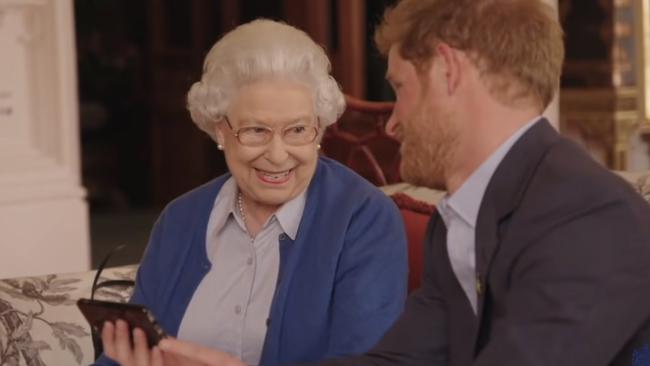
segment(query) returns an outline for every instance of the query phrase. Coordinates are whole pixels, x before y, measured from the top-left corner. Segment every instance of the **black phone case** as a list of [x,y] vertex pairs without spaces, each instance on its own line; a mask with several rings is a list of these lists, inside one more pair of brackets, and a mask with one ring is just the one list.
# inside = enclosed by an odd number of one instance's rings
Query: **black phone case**
[[106,321],[114,322],[118,319],[122,319],[128,323],[130,332],[135,328],[140,328],[145,332],[148,344],[150,348],[158,344],[160,340],[167,336],[163,329],[159,325],[150,311],[145,306],[134,304],[121,303],[86,299],[81,299],[77,300],[77,305],[80,310],[90,325],[100,335],[102,328]]

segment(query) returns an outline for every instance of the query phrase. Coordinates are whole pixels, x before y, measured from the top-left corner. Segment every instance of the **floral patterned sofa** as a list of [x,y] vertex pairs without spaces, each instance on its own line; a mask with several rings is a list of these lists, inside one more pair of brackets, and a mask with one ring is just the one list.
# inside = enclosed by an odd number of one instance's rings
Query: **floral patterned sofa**
[[[93,281],[96,271],[89,271],[81,273],[60,274],[0,280],[0,366],[34,366],[51,365],[55,366],[88,365],[94,361],[94,350],[89,326],[76,307],[77,298],[90,297]],[[95,298],[104,300],[125,302],[130,296],[131,288],[114,286],[99,288],[95,294]],[[132,280],[135,276],[137,265],[104,269],[98,282],[110,280]]]
[[[94,350],[89,326],[76,307],[76,299],[83,297],[90,297],[95,270],[81,273],[60,274],[0,280],[0,366],[87,365],[94,360]],[[444,193],[401,183],[381,187],[386,194],[391,196],[400,208],[406,225],[409,242],[409,263],[410,267],[409,284],[411,288],[418,287],[421,268],[422,239],[428,219],[437,202]],[[645,173],[619,173],[637,189],[650,202],[650,172]],[[137,265],[104,269],[99,283],[110,279],[125,280],[132,280],[135,276]],[[95,297],[99,299],[124,302],[129,298],[131,289],[122,287],[103,287],[96,292]]]

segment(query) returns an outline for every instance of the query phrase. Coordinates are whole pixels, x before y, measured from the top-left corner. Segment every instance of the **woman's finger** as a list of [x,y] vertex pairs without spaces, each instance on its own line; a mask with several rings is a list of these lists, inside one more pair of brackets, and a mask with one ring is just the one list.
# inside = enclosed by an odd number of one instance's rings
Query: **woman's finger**
[[134,358],[136,366],[149,366],[150,352],[147,341],[144,331],[138,328],[135,328],[132,333],[134,346],[133,351]]
[[112,322],[106,321],[103,326],[102,330],[101,335],[103,346],[104,354],[109,358],[115,361],[117,356],[115,348],[115,327]]
[[123,366],[135,366],[135,361],[133,351],[131,343],[129,328],[128,324],[122,320],[117,320],[115,326],[115,341],[116,361]]

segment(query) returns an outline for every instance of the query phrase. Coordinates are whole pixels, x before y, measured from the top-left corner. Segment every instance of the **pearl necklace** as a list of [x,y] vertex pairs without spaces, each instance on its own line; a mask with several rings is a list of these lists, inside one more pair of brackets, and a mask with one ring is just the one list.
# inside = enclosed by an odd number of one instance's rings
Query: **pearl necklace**
[[237,198],[237,204],[238,210],[243,222],[245,227],[247,228],[247,222],[246,215],[243,208],[243,200],[241,192],[239,192]]

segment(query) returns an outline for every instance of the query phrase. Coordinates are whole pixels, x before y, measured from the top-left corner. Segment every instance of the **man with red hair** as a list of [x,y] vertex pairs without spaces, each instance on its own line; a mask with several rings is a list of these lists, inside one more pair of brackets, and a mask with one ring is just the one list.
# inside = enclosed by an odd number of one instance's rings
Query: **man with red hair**
[[[412,183],[447,191],[429,225],[425,247],[423,286],[409,298],[403,315],[368,354],[322,363],[318,365],[445,365],[456,366],[553,365],[631,365],[633,352],[649,341],[650,299],[650,208],[630,186],[593,161],[585,151],[558,134],[541,115],[558,89],[564,54],[562,31],[553,10],[540,0],[403,0],[387,13],[375,36],[380,50],[389,56],[387,77],[398,96],[387,130],[402,141],[402,178]],[[164,356],[187,365],[242,365],[225,354],[171,340],[160,343]]]

